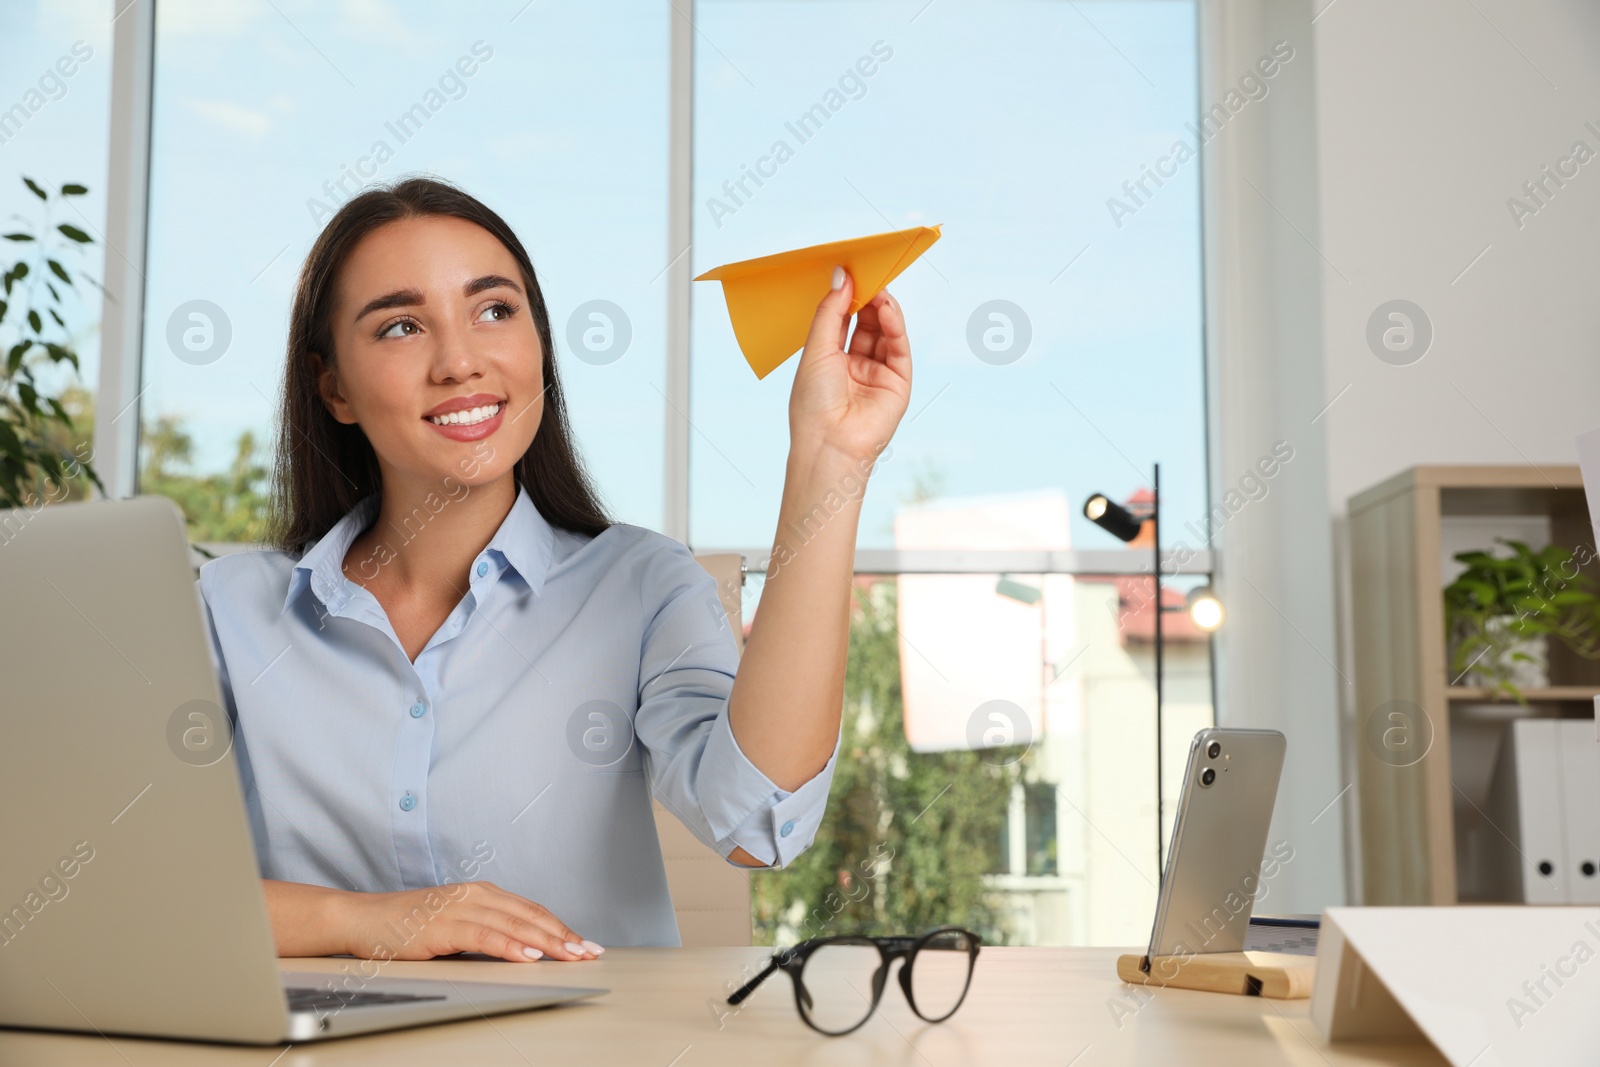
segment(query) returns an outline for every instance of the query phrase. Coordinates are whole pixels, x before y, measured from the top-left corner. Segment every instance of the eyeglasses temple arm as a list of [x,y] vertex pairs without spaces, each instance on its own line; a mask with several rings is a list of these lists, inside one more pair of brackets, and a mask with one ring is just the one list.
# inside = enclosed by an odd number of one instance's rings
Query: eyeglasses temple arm
[[727,998],[727,1003],[731,1005],[737,1005],[753,993],[760,984],[779,967],[779,958],[774,955],[763,969]]

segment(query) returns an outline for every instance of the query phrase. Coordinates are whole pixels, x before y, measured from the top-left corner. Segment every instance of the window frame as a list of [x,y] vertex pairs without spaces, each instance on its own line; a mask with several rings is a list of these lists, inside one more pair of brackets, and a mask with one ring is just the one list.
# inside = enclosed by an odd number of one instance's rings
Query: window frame
[[[157,0],[114,0],[112,95],[106,244],[118,254],[106,257],[107,295],[102,316],[102,353],[96,395],[101,410],[118,409],[115,418],[97,421],[93,452],[111,500],[132,497],[138,493],[143,354]],[[693,153],[695,30],[693,15],[671,1],[669,28],[667,264],[662,532],[681,542],[688,542],[690,499],[690,334],[693,228]],[[918,550],[857,548],[853,567],[856,575],[1004,574],[1091,576],[1150,576],[1152,553],[1145,549],[1070,550]],[[1214,214],[1204,209],[1208,191],[1202,178],[1200,223],[1202,427],[1206,499],[1210,499],[1218,431],[1214,417],[1213,302],[1216,298],[1210,245]],[[1222,553],[1209,547],[1185,552],[1181,565],[1169,548],[1162,553],[1161,576],[1214,580]],[[1217,14],[1211,2],[1194,0],[1199,107]],[[1032,875],[1015,871],[990,878],[998,888],[1062,888],[1067,880],[1063,874]],[[772,552],[770,546],[698,546],[697,552],[737,552],[745,558],[750,573],[766,573]],[[1209,664],[1213,719],[1219,698],[1217,646],[1213,640]],[[246,544],[208,544],[218,554],[248,549]]]

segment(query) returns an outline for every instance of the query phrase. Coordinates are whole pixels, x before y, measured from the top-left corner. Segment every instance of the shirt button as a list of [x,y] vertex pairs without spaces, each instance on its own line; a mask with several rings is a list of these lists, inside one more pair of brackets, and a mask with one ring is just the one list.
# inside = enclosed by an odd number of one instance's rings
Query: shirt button
[[795,823],[792,819],[785,822],[780,829],[780,836],[786,837],[790,835],[794,828]]
[[424,715],[426,709],[425,704],[421,702],[416,702],[410,708],[410,715],[414,718],[419,718]]
[[399,807],[405,811],[410,811],[415,807],[416,801],[412,794],[408,792],[399,800]]
[[476,570],[477,575],[481,577],[486,575],[490,566],[485,560],[478,563]]

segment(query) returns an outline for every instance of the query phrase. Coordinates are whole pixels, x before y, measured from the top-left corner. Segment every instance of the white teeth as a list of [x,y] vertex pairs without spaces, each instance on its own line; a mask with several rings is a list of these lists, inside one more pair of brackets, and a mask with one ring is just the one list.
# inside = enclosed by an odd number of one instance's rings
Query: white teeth
[[429,421],[437,425],[472,425],[486,420],[493,417],[499,410],[502,405],[498,404],[452,412],[442,416],[429,417]]

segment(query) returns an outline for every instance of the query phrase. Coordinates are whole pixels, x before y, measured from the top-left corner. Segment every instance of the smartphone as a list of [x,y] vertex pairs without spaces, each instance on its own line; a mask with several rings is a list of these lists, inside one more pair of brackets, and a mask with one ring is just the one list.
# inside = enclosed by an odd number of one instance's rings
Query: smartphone
[[1206,728],[1197,733],[1190,747],[1174,829],[1144,969],[1148,974],[1150,957],[1243,951],[1256,895],[1286,747],[1285,735],[1274,730]]

